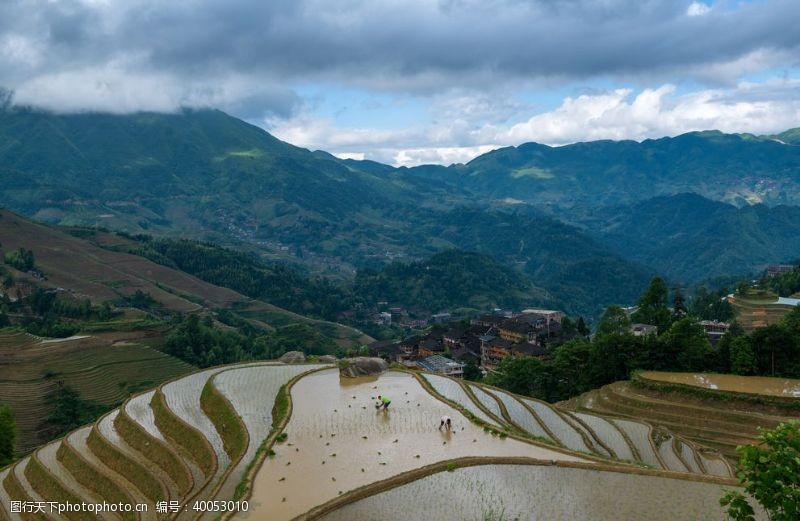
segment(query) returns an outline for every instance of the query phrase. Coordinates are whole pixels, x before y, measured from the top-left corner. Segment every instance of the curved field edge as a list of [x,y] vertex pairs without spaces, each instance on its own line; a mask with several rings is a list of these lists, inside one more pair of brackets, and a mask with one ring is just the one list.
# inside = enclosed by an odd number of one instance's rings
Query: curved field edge
[[735,392],[736,391],[706,389],[696,386],[685,384],[667,382],[646,378],[640,373],[636,373],[631,376],[630,382],[632,386],[649,389],[660,392],[669,393],[673,392],[691,396],[696,398],[707,399],[725,402],[734,401],[741,401],[756,405],[763,405],[785,410],[795,415],[800,414],[800,402],[797,398],[773,396],[753,393]]
[[[283,432],[291,418],[293,407],[291,395],[291,389],[300,379],[314,373],[330,369],[330,367],[313,369],[301,374],[297,375],[281,386],[276,396],[272,411],[272,427],[268,435],[259,447],[253,460],[249,463],[242,478],[237,486],[233,499],[235,501],[249,501],[252,497],[253,489],[252,485],[267,456],[279,437]],[[220,520],[229,520],[236,512],[229,512],[220,516]]]
[[[12,466],[10,471],[3,481],[3,485],[9,496],[19,498],[17,500],[31,502],[32,500],[27,494],[15,476]],[[26,521],[30,520],[34,521],[45,520],[49,520],[46,516],[36,513],[21,513],[20,518]]]
[[[607,462],[608,458],[601,458],[594,454],[571,450],[556,442],[535,436],[517,426],[505,425],[501,431],[483,421],[461,405],[438,394],[425,378],[418,373],[406,370],[392,369],[413,375],[420,383],[427,392],[437,399],[459,411],[471,421],[493,435],[498,435],[502,437],[509,437],[516,440],[542,446],[551,450],[601,463]],[[515,395],[506,391],[502,391],[517,400],[533,414],[527,406]],[[501,391],[495,387],[477,384],[484,389]],[[469,398],[475,400],[472,394],[468,393]],[[534,414],[535,419],[539,417]],[[501,405],[501,410],[505,408]]]
[[[133,499],[114,481],[84,460],[76,450],[69,445],[65,438],[58,450],[57,456],[59,460],[75,479],[79,483],[89,490],[111,503],[134,503]],[[135,513],[120,513],[126,521],[136,519]]]
[[[79,504],[83,501],[67,489],[66,489],[60,481],[54,476],[39,462],[37,457],[38,451],[33,453],[25,470],[25,474],[29,482],[35,491],[43,497],[61,504]],[[71,520],[80,521],[91,521],[96,517],[88,512],[65,512],[64,517]]]
[[217,463],[216,457],[212,447],[202,434],[174,414],[169,408],[160,387],[154,394],[150,404],[154,414],[156,425],[164,436],[170,443],[181,451],[186,458],[196,463],[206,477],[213,475],[216,471]]
[[206,382],[201,392],[200,402],[202,409],[209,418],[222,438],[224,448],[231,460],[230,468],[234,468],[244,454],[249,441],[249,434],[245,425],[230,402],[216,388],[213,384],[213,379],[218,375],[213,375]]
[[148,434],[145,429],[127,415],[124,407],[120,407],[120,411],[115,420],[115,427],[122,439],[143,456],[163,470],[175,483],[182,495],[186,493],[193,487],[193,479],[189,470],[178,456],[164,443]]
[[87,440],[87,445],[94,455],[112,470],[124,478],[154,504],[167,498],[168,494],[165,486],[141,464],[122,452],[100,434],[96,427],[91,430]]
[[314,521],[338,509],[362,499],[384,492],[440,472],[460,468],[475,466],[497,464],[552,466],[587,470],[604,471],[658,477],[703,483],[738,486],[738,481],[732,479],[718,478],[706,475],[671,472],[647,468],[620,465],[554,460],[546,460],[522,457],[483,457],[477,456],[442,461],[402,473],[387,479],[369,484],[347,492],[294,518],[292,521]]

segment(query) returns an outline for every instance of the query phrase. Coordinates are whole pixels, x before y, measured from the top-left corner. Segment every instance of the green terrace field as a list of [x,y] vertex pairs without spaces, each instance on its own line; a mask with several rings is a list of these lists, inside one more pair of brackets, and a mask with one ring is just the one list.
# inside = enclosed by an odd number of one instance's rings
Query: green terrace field
[[45,422],[55,410],[48,397],[63,385],[75,390],[82,399],[110,408],[120,403],[134,392],[153,387],[165,381],[193,370],[193,366],[145,345],[155,339],[135,339],[136,335],[121,333],[109,333],[98,336],[79,335],[72,338],[47,340],[9,329],[0,331],[0,403],[10,405],[18,426],[18,452],[26,453],[52,438],[52,431]]
[[[726,487],[736,486],[732,467],[713,450],[664,429],[656,429],[642,421],[586,412],[578,413],[484,385],[425,374],[394,370],[370,377],[346,378],[332,365],[252,362],[208,368],[166,382],[153,389],[135,395],[94,423],[80,427],[0,471],[0,506],[10,520],[30,518],[10,512],[11,500],[100,501],[147,504],[148,512],[120,516],[125,519],[161,519],[153,510],[158,501],[176,501],[180,507],[173,519],[353,520],[383,518],[416,520],[430,515],[443,520],[484,519],[486,515],[503,511],[515,518],[534,511],[548,519],[587,518],[606,520],[624,518],[652,518],[655,512],[670,511],[680,518],[725,519],[716,500]],[[385,413],[372,407],[378,393],[392,397],[392,405]],[[204,500],[225,501],[225,512],[209,512],[201,507]],[[452,417],[453,431],[436,429],[442,414]],[[636,491],[620,503],[619,490]]]

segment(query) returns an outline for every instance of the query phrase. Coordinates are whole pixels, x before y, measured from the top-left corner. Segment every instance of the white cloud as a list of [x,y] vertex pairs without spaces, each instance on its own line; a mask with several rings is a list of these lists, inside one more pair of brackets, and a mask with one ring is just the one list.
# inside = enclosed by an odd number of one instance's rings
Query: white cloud
[[687,9],[687,15],[691,17],[700,16],[704,15],[711,11],[711,7],[705,3],[694,1],[696,2],[691,3]]
[[488,144],[477,146],[463,146],[405,149],[397,151],[394,155],[392,163],[396,166],[413,166],[423,164],[442,164],[447,165],[455,163],[465,163],[481,154],[488,152],[499,147],[494,144]]
[[[606,93],[568,98],[558,107],[552,111],[533,116],[529,120],[506,129],[497,129],[485,138],[496,142],[511,144],[533,141],[557,145],[580,141],[602,139],[641,139],[662,137],[698,130],[716,129],[726,132],[770,133],[797,126],[800,118],[800,80],[788,80],[775,83],[767,82],[761,84],[741,83],[734,89],[711,89],[678,95],[674,86],[667,84],[655,89],[645,89],[635,96],[630,89],[620,89]],[[762,90],[768,96],[758,95]]]
[[[741,82],[731,89],[708,89],[681,94],[672,83],[636,91],[624,88],[566,98],[554,109],[534,115],[519,123],[508,123],[503,119],[486,121],[485,110],[471,107],[464,96],[453,103],[433,104],[440,112],[432,114],[431,123],[395,130],[338,127],[331,119],[318,119],[310,112],[285,120],[274,120],[268,129],[284,140],[307,147],[339,151],[336,155],[371,159],[401,166],[410,166],[427,163],[446,164],[466,162],[491,149],[533,141],[553,145],[601,139],[629,139],[638,140],[676,135],[690,131],[716,129],[726,132],[774,133],[798,126],[800,122],[800,80],[776,78],[761,82]],[[476,103],[481,107],[488,96],[476,96]]]
[[333,152],[333,155],[341,159],[345,159],[364,160],[366,156],[366,153],[350,152]]

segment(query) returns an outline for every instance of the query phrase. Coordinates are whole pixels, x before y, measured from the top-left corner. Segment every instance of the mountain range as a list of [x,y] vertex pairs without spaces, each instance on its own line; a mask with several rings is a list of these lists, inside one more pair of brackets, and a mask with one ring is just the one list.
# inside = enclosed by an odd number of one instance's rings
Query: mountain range
[[800,131],[796,129],[772,136],[699,132],[643,142],[601,141],[554,147],[533,143],[492,151],[462,165],[397,168],[370,161],[344,160],[322,151],[314,152],[282,142],[264,130],[216,110],[186,110],[171,114],[56,114],[24,109],[0,110],[0,205],[47,223],[101,227],[128,232],[202,239],[252,252],[265,259],[292,263],[311,273],[352,280],[357,270],[378,269],[392,262],[412,263],[453,248],[488,255],[523,274],[556,304],[572,312],[595,313],[609,303],[631,303],[655,273],[666,275],[673,283],[685,284],[716,276],[748,273],[770,263],[796,259],[800,238]]

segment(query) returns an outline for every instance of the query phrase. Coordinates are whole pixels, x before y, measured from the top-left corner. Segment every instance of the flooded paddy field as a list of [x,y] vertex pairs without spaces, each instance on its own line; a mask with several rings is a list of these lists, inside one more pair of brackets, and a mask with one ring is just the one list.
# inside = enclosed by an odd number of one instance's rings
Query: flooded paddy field
[[[518,456],[549,460],[583,461],[579,457],[513,439],[493,436],[473,424],[458,411],[430,395],[412,375],[398,372],[386,373],[375,379],[341,379],[337,369],[312,373],[298,381],[292,388],[292,415],[286,428],[287,441],[274,445],[275,457],[267,458],[255,478],[249,512],[240,514],[241,518],[254,519],[289,520],[348,491],[437,462],[468,456]],[[447,414],[453,419],[453,433],[438,431],[440,416]],[[392,401],[387,412],[377,411],[374,405],[379,394],[389,396]]]
[[606,471],[531,465],[482,465],[441,472],[352,503],[323,517],[322,521],[416,521],[426,519],[441,521],[480,521],[490,514],[496,519],[527,521],[538,520],[592,520],[596,521],[655,520],[723,520],[727,518],[718,501],[727,487],[721,485]]
[[741,376],[725,374],[681,373],[650,371],[640,373],[641,378],[658,382],[688,385],[708,389],[753,394],[758,394],[774,396],[800,398],[800,380],[792,379],[752,376]]

